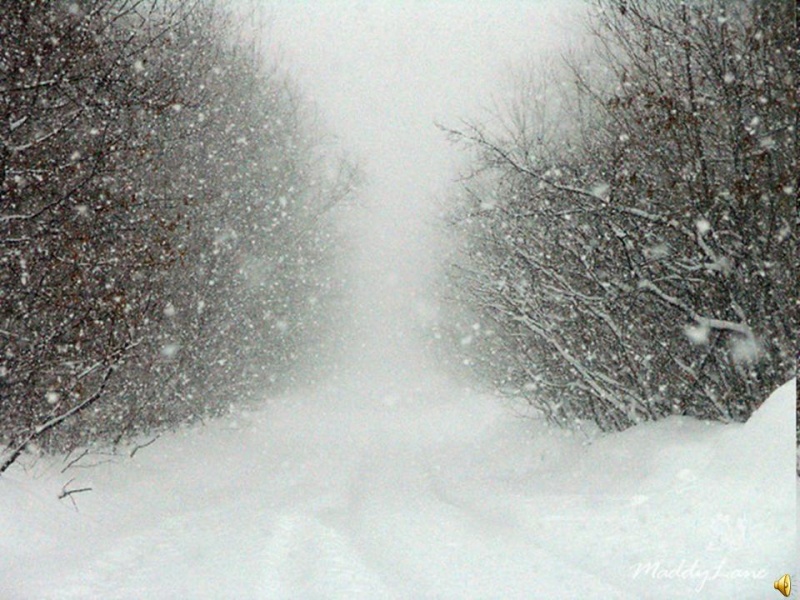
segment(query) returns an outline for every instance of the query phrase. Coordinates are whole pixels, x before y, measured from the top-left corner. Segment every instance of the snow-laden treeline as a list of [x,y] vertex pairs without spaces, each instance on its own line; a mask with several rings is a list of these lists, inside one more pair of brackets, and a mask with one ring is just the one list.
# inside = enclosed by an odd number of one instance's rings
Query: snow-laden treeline
[[337,176],[322,152],[308,111],[288,78],[238,39],[230,18],[212,2],[83,0],[4,3],[0,21],[0,427],[0,442],[8,446],[3,465],[31,441],[63,447],[98,439],[109,441],[213,413],[250,391],[286,384],[310,334],[319,332],[333,242],[325,214],[349,190],[349,176]]
[[623,429],[637,422],[679,413],[724,421],[745,419],[771,390],[794,375],[798,319],[795,276],[797,200],[796,164],[798,109],[794,77],[799,63],[792,5],[779,2],[596,1],[589,20],[590,42],[557,68],[522,71],[510,97],[491,122],[466,124],[448,133],[474,153],[473,172],[466,179],[450,218],[461,248],[454,258],[449,295],[465,311],[442,326],[457,347],[502,389],[521,395],[555,421],[590,418],[606,429]]

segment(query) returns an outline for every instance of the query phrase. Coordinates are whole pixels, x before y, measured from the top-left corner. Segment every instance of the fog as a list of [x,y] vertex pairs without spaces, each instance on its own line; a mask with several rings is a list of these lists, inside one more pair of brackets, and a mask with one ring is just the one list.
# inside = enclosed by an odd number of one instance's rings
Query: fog
[[343,151],[354,157],[365,176],[355,210],[347,210],[342,223],[355,248],[346,276],[353,303],[347,329],[341,333],[339,354],[348,357],[346,364],[375,378],[421,368],[418,327],[437,311],[429,292],[437,266],[436,207],[451,190],[459,169],[459,154],[434,124],[455,124],[460,119],[485,117],[502,98],[514,68],[527,61],[559,54],[578,30],[575,18],[581,2],[539,1],[527,2],[278,2],[272,5],[268,53],[278,56],[319,112],[325,128],[336,136]]
[[[7,124],[0,138],[0,278],[3,282],[0,316],[0,598],[614,598],[748,598],[789,595],[798,515],[794,282],[796,103],[791,74],[796,37],[774,3],[752,3],[738,16],[718,2],[599,3],[596,40],[622,53],[583,61],[597,79],[557,106],[539,104],[563,96],[533,77],[581,42],[584,0],[359,2],[227,0],[240,18],[228,24],[197,1],[96,2],[6,3],[0,17],[0,109]],[[356,191],[334,207],[317,191],[332,188],[340,154],[361,171]],[[426,354],[432,323],[439,321],[444,348],[467,367],[457,376]],[[480,216],[447,230],[441,214],[448,201]],[[454,315],[435,303],[444,274],[466,271],[451,287]],[[465,130],[474,120],[477,141],[455,148],[436,125]],[[523,127],[497,128],[508,102],[517,102]],[[485,175],[473,197],[457,179],[468,168]],[[557,120],[584,140],[538,133]],[[284,78],[260,71],[258,49]]]

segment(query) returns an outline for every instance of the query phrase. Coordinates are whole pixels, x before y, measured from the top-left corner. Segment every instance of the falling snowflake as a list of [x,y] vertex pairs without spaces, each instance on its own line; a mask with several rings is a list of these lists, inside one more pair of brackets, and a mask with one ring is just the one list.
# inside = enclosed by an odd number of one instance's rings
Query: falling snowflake
[[696,345],[705,345],[709,343],[710,326],[705,322],[684,326],[684,332],[690,342]]
[[178,353],[180,349],[180,345],[176,343],[165,344],[161,349],[161,354],[166,358],[171,359],[175,358]]
[[707,219],[703,218],[699,218],[695,224],[698,231],[702,236],[711,230],[711,224]]

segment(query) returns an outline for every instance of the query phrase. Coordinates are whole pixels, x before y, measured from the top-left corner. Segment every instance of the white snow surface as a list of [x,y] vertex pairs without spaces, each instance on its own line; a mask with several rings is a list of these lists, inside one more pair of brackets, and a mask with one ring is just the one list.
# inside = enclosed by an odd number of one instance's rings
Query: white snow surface
[[[745,425],[710,424],[675,417],[592,439],[550,428],[538,421],[519,417],[498,399],[463,389],[437,376],[421,373],[366,385],[340,383],[298,396],[275,399],[216,421],[165,436],[130,457],[87,456],[78,465],[112,459],[94,467],[64,469],[64,457],[34,459],[30,455],[0,478],[0,598],[9,600],[82,599],[526,598],[668,599],[685,598],[773,598],[772,581],[795,566],[796,485],[794,435],[795,380],[779,388]],[[69,488],[92,487],[92,491],[72,495],[78,507],[56,497],[69,479]]]

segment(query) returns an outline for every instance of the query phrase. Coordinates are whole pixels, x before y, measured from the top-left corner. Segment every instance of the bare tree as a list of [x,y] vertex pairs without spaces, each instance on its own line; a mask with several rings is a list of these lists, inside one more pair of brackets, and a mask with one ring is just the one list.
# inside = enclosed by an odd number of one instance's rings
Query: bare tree
[[95,441],[114,441],[220,412],[247,393],[287,383],[324,305],[327,283],[323,264],[333,251],[325,214],[349,192],[352,181],[329,182],[325,174],[319,136],[290,80],[255,51],[239,42],[232,21],[212,2],[180,0],[8,3],[0,17],[0,240],[0,340],[0,440],[9,447],[1,472],[34,440],[48,448],[68,448]]
[[[504,341],[503,363],[516,365],[510,379],[537,407],[559,422],[591,417],[603,428],[619,429],[641,420],[676,413],[725,420],[746,418],[770,390],[792,376],[796,364],[791,333],[797,326],[796,290],[792,270],[795,246],[797,101],[793,82],[797,53],[788,13],[778,4],[705,2],[691,7],[676,0],[652,2],[599,2],[591,24],[595,43],[592,60],[570,60],[556,87],[564,91],[571,80],[572,92],[560,105],[570,113],[548,121],[534,94],[510,111],[499,134],[477,124],[447,132],[476,151],[476,175],[492,193],[467,194],[468,202],[457,217],[468,240],[454,283]],[[547,90],[538,89],[548,107]]]

